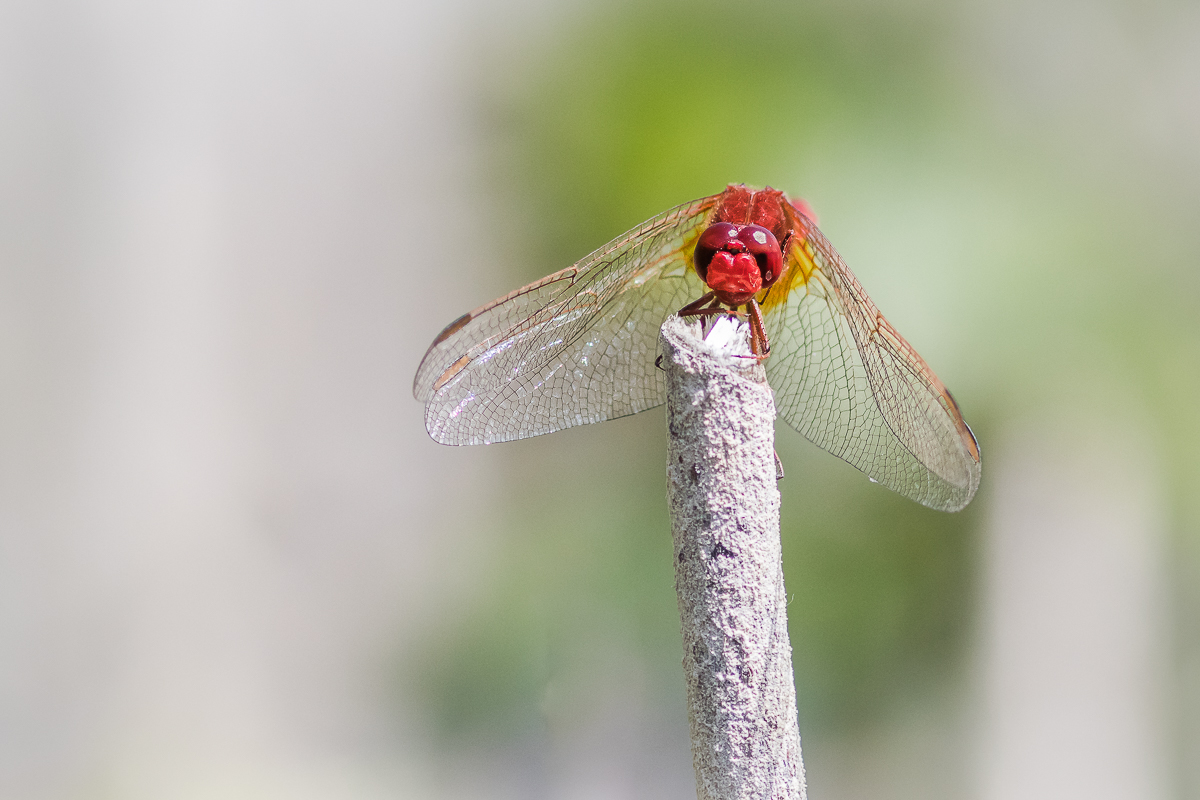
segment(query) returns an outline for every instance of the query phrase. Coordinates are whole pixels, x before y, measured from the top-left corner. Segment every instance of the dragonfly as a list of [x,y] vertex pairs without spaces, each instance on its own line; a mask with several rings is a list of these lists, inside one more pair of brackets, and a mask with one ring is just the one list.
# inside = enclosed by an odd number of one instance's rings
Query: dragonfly
[[738,316],[749,321],[751,356],[763,362],[779,416],[810,441],[865,473],[873,481],[931,508],[952,512],[963,508],[977,491],[981,470],[979,445],[952,395],[920,356],[882,315],[835,249],[821,232],[808,205],[778,190],[731,184],[721,193],[680,205],[644,222],[572,265],[460,316],[436,336],[421,362],[414,380],[414,397],[425,404],[426,430],[435,441],[448,445],[486,444],[526,438],[633,414],[666,401],[666,377],[657,365],[659,328],[669,314]]

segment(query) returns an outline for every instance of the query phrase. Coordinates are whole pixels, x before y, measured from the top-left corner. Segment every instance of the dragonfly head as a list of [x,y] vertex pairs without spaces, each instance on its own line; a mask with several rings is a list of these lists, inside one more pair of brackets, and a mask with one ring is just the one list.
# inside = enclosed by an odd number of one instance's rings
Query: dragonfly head
[[769,287],[779,278],[783,268],[783,258],[778,240],[770,230],[757,224],[741,225],[725,222],[720,222],[709,226],[700,236],[695,249],[694,257],[697,274],[714,292],[721,302],[736,307],[748,302],[762,288]]

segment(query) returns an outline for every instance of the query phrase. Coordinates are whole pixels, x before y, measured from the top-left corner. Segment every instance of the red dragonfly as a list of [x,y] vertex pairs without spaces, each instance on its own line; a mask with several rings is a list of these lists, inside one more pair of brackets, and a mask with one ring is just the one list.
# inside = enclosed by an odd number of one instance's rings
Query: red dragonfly
[[447,445],[484,444],[525,438],[632,414],[665,403],[665,376],[655,365],[660,325],[670,313],[748,315],[752,350],[765,365],[779,415],[809,440],[866,473],[873,480],[931,508],[954,511],[967,505],[980,481],[980,451],[953,397],[919,355],[883,317],[834,248],[819,231],[807,206],[777,190],[731,185],[721,193],[678,206],[643,223],[573,265],[461,316],[437,335],[415,374],[414,395],[426,404],[426,428],[433,439]]

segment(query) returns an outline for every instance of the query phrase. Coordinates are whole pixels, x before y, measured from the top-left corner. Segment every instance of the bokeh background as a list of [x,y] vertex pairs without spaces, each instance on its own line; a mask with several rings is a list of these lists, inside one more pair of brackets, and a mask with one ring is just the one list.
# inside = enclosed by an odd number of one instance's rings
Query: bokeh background
[[663,411],[498,447],[446,449],[428,440],[409,383],[428,341],[461,312],[565,265],[656,212],[739,181],[803,196],[879,306],[952,387],[983,446],[983,488],[966,512],[940,515],[888,493],[781,425],[783,543],[805,762],[813,800],[864,798],[1200,798],[1200,171],[1200,5],[1169,0],[745,2],[241,2],[8,0],[0,17],[0,797],[28,800],[79,798],[694,798],[666,517]]

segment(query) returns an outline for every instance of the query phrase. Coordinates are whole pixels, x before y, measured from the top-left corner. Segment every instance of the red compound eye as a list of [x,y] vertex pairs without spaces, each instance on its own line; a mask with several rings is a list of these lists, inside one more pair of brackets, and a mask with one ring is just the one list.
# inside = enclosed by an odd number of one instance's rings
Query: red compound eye
[[762,287],[770,287],[781,275],[783,264],[781,249],[776,237],[767,229],[758,225],[738,225],[723,222],[710,225],[699,238],[694,255],[696,270],[701,279],[708,283],[708,269],[718,251],[732,254],[747,253],[753,257],[757,265]]

